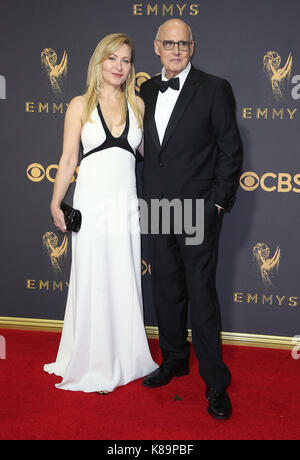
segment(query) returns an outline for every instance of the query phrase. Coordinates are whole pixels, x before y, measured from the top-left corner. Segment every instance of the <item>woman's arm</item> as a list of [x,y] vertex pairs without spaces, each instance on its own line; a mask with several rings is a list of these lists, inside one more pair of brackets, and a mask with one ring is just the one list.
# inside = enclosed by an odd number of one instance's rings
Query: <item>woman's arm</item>
[[63,213],[60,208],[60,205],[67,191],[78,162],[80,139],[82,126],[83,96],[78,96],[71,100],[65,116],[63,143],[63,150],[55,180],[51,204],[50,208],[52,214],[54,225],[63,232],[67,232]]

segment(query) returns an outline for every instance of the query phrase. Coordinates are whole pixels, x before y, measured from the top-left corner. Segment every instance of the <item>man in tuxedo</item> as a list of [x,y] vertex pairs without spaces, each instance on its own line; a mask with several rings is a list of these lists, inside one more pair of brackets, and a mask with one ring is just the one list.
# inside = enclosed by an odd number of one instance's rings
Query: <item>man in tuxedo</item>
[[164,23],[159,29],[154,44],[155,53],[160,57],[163,68],[161,74],[145,82],[141,87],[141,95],[145,104],[144,127],[144,162],[142,176],[143,194],[150,210],[152,199],[192,200],[192,218],[195,222],[197,210],[196,199],[204,199],[204,241],[198,245],[187,244],[185,231],[179,234],[172,230],[166,235],[161,228],[159,234],[149,234],[149,247],[152,275],[153,299],[158,323],[162,362],[159,368],[144,379],[143,386],[150,388],[166,385],[174,377],[184,376],[189,373],[189,344],[187,334],[188,304],[190,309],[193,346],[199,363],[199,372],[205,383],[209,414],[218,419],[228,419],[232,412],[231,403],[226,390],[230,382],[231,375],[221,356],[219,304],[215,284],[215,278],[218,238],[224,212],[231,209],[234,202],[242,161],[242,146],[235,115],[235,104],[231,87],[227,81],[195,69],[190,62],[194,49],[194,44],[190,28],[182,20],[172,19]]

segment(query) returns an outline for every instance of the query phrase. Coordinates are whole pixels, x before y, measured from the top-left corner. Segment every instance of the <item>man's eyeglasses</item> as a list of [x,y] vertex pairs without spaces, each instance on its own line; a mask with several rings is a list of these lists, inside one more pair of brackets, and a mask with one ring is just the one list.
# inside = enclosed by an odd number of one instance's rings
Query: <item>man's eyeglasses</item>
[[165,50],[172,50],[176,44],[177,46],[178,44],[179,50],[184,51],[188,51],[190,48],[191,42],[187,41],[180,41],[176,42],[171,40],[159,40],[157,39],[158,42],[162,42],[163,46]]

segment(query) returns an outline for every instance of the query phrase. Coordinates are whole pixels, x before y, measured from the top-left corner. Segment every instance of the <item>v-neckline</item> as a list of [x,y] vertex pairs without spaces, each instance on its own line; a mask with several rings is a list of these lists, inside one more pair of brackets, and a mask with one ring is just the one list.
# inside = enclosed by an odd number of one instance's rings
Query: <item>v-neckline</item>
[[126,130],[127,124],[128,110],[128,106],[127,109],[126,114],[125,125],[123,130],[120,135],[120,136],[117,137],[113,136],[109,128],[108,127],[103,114],[100,103],[98,100],[98,105],[100,117],[107,131],[113,139],[120,139],[124,134]]

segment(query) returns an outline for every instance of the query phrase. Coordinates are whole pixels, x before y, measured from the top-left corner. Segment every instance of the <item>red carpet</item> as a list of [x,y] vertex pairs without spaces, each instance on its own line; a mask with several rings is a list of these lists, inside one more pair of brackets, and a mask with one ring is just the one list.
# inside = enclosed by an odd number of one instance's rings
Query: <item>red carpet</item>
[[[209,416],[204,395],[205,387],[197,372],[197,363],[193,353],[191,357],[191,373],[187,376],[175,379],[168,385],[158,389],[144,389],[140,380],[119,388],[108,396],[60,391],[53,386],[62,379],[43,373],[43,364],[55,360],[60,334],[56,333],[1,330],[0,334],[6,338],[6,360],[0,360],[1,407],[0,412],[0,440],[9,440],[157,440],[295,440],[300,438],[300,394],[298,390],[300,377],[300,361],[293,360],[290,351],[228,346],[224,346],[224,359],[232,371],[233,379],[229,391],[233,406],[233,417],[228,421],[216,421]],[[158,341],[150,340],[151,351],[155,360],[160,360]]]

